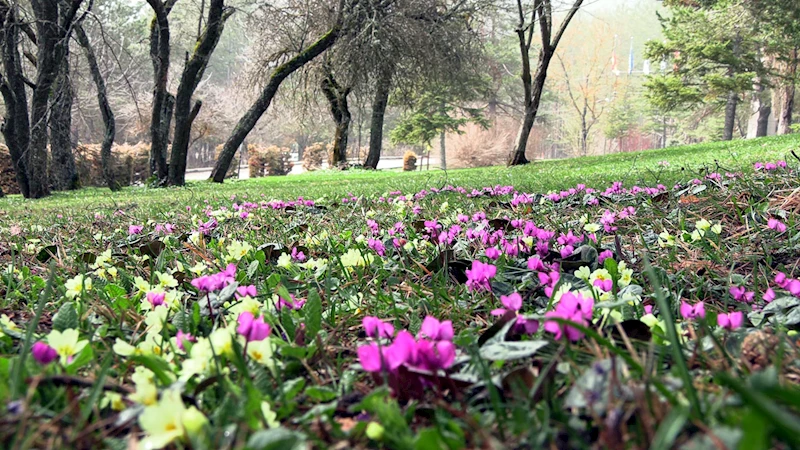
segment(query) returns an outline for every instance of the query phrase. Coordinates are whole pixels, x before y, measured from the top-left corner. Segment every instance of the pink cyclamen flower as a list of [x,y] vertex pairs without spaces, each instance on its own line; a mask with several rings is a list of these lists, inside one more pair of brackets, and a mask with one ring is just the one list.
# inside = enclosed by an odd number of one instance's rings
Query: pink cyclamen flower
[[367,316],[362,319],[362,324],[364,328],[366,335],[371,338],[385,338],[389,339],[393,337],[394,333],[394,326],[376,317]]
[[545,271],[546,269],[540,257],[536,256],[532,256],[534,257],[529,258],[527,262],[527,267],[528,265],[529,270],[536,271]]
[[602,265],[607,258],[613,257],[613,252],[610,250],[605,250],[599,254],[598,257],[598,263]]
[[743,323],[743,312],[738,311],[727,314],[718,314],[717,319],[718,325],[724,329],[731,330],[741,327]]
[[567,245],[560,250],[560,254],[562,258],[566,258],[570,257],[573,253],[575,248],[571,245]]
[[[583,297],[580,293],[566,292],[562,296],[559,302],[553,311],[549,311],[545,315],[546,318],[557,318],[567,320],[587,327],[593,315],[594,299],[590,297],[588,298]],[[568,325],[563,325],[557,322],[552,321],[545,321],[544,330],[555,334],[555,339],[560,340],[565,336],[572,341],[576,341],[583,337],[583,333],[577,329]]]
[[280,310],[284,309],[299,310],[303,307],[306,302],[306,299],[296,299],[294,295],[290,294],[291,300],[287,301],[280,297],[277,303],[277,309]]
[[748,303],[753,301],[755,293],[754,292],[746,291],[745,287],[741,286],[731,286],[729,290],[730,293],[733,298],[738,301],[743,301]]
[[34,343],[31,350],[33,357],[39,364],[46,365],[58,358],[58,353],[54,348],[43,342],[39,341]]
[[357,350],[359,361],[363,368],[369,372],[380,372],[384,370],[393,371],[410,360],[416,360],[417,352],[416,342],[408,331],[403,330],[399,332],[393,343],[388,346],[380,346],[376,343],[360,346]]
[[768,221],[767,226],[771,229],[780,232],[778,233],[782,233],[786,231],[787,227],[784,223],[776,219],[772,218],[771,217]]
[[380,256],[385,256],[385,246],[380,240],[371,238],[368,241],[368,247],[374,251]]
[[651,314],[653,310],[653,305],[646,305],[645,304],[644,309],[645,314]]
[[146,293],[146,299],[154,308],[165,304],[165,292],[151,292]]
[[247,341],[260,341],[265,339],[270,333],[271,329],[269,325],[264,322],[264,317],[260,315],[257,319],[250,311],[246,311],[239,314],[238,321],[239,325],[237,328],[237,333],[245,337]]
[[455,360],[456,353],[454,344],[447,340],[432,342],[425,339],[420,339],[416,344],[416,350],[417,356],[416,360],[412,362],[412,365],[426,370],[435,371],[448,368],[452,365]]
[[448,320],[439,322],[439,320],[431,316],[426,316],[418,333],[418,337],[426,337],[433,340],[443,340],[452,341],[454,334],[452,322]]
[[768,287],[762,297],[763,300],[768,303],[773,301],[776,297],[776,295],[773,289]]
[[499,308],[491,311],[491,315],[498,316],[502,316],[509,312],[517,313],[514,329],[517,333],[528,334],[532,334],[538,331],[539,322],[535,320],[530,320],[520,316],[518,313],[522,306],[522,299],[519,293],[515,292],[507,296],[501,296],[501,303],[505,308]]
[[253,284],[248,286],[239,286],[236,291],[237,291],[235,295],[237,299],[248,296],[253,297],[257,297],[257,289]]
[[193,343],[197,341],[195,337],[189,333],[186,333],[179,329],[176,338],[177,345],[181,351],[185,351],[184,343],[189,342]]
[[305,252],[300,251],[295,247],[293,247],[291,251],[291,258],[296,261],[301,262],[305,261],[306,257],[304,253]]
[[498,260],[502,253],[498,248],[494,247],[490,247],[485,250],[485,255],[491,260]]
[[689,320],[697,318],[704,318],[705,314],[704,303],[700,302],[694,305],[691,305],[683,300],[680,307],[680,311],[681,315],[684,319]]
[[609,279],[601,279],[597,278],[593,283],[593,286],[604,292],[609,292],[612,290],[613,286],[613,280]]
[[491,286],[488,280],[496,276],[497,267],[490,264],[485,264],[475,259],[472,263],[471,269],[466,270],[467,281],[466,284],[470,291],[478,291],[482,290],[491,291]]
[[130,225],[128,231],[129,235],[136,235],[141,233],[143,229],[143,226],[139,225]]

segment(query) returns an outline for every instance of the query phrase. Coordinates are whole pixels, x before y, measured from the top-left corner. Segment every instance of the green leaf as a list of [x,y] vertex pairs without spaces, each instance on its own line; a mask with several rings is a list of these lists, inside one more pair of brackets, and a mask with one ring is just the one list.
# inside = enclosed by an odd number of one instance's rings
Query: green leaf
[[231,299],[234,295],[239,285],[237,282],[233,282],[221,290],[217,296],[216,301],[220,305]]
[[480,348],[480,354],[482,358],[491,361],[505,361],[523,358],[531,356],[544,346],[548,345],[548,341],[542,340],[532,340],[530,341],[508,342],[496,342],[487,344]]
[[80,368],[93,361],[94,355],[91,345],[87,344],[81,351],[81,352],[74,356],[74,359],[65,368],[68,374],[74,375]]
[[306,436],[300,433],[282,427],[266,430],[261,430],[253,434],[248,440],[245,448],[248,450],[304,450],[306,447]]
[[303,308],[305,316],[306,334],[309,339],[313,339],[320,330],[322,321],[322,306],[321,299],[318,292],[313,289],[309,291],[307,301]]
[[302,391],[305,386],[306,382],[303,378],[296,378],[285,382],[281,388],[284,396],[287,401],[291,401]]
[[167,386],[173,383],[173,378],[169,374],[171,371],[168,363],[160,357],[152,355],[131,355],[129,359],[142,365],[154,372],[155,375],[163,386]]
[[672,409],[659,426],[650,448],[657,449],[664,449],[673,448],[676,439],[688,420],[689,412],[685,406],[679,406]]
[[104,290],[110,298],[115,299],[127,296],[127,291],[123,288],[115,284],[109,284],[105,286]]
[[79,318],[73,302],[66,302],[61,307],[52,320],[53,329],[61,332],[67,329],[77,329],[79,326]]
[[447,447],[437,430],[432,428],[428,428],[420,431],[413,445],[415,450],[442,449]]
[[333,390],[325,387],[319,386],[310,386],[305,390],[305,394],[312,399],[319,402],[325,402],[330,401],[337,397],[337,393]]
[[258,260],[255,260],[250,263],[246,272],[248,280],[249,279],[253,279],[253,278],[257,272],[260,264]]

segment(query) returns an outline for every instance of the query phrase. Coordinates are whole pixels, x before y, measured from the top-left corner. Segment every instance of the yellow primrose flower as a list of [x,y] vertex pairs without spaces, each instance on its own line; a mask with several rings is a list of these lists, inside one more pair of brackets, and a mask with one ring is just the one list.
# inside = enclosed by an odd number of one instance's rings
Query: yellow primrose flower
[[239,261],[250,252],[253,248],[249,243],[237,241],[233,240],[226,248],[227,252],[226,261],[230,262],[233,261]]
[[716,224],[711,227],[711,231],[717,235],[720,235],[722,231],[722,225],[718,223],[719,224]]
[[207,270],[208,266],[201,261],[194,265],[193,267],[189,268],[189,271],[197,275],[201,274]]
[[697,241],[701,240],[705,232],[697,229],[691,233],[691,240],[696,242]]
[[61,365],[66,365],[71,361],[72,357],[80,352],[88,344],[88,340],[79,340],[79,334],[78,330],[72,329],[67,329],[62,332],[55,330],[50,332],[47,338],[47,342],[50,347],[54,348],[60,357]]
[[341,263],[345,268],[349,267],[369,265],[373,262],[374,258],[372,254],[362,255],[360,250],[350,248],[346,253],[341,256]]
[[292,260],[290,255],[284,252],[279,257],[277,261],[277,266],[283,268],[290,268],[292,265]]
[[701,219],[695,222],[695,228],[704,232],[709,230],[711,227],[711,223],[705,219]]
[[261,313],[262,303],[259,301],[249,296],[245,296],[238,300],[240,301],[228,309],[228,319],[235,323],[239,315],[243,312],[251,312],[257,318]]
[[585,266],[583,266],[573,273],[578,278],[583,280],[588,281],[591,275],[591,271],[589,267]]
[[273,346],[269,338],[258,341],[252,341],[247,344],[247,353],[250,358],[257,363],[269,368],[273,373],[274,371],[275,362],[273,358]]
[[122,395],[118,393],[114,392],[107,392],[101,401],[100,405],[101,409],[107,407],[111,407],[112,410],[117,411],[121,411],[125,409],[125,404]]
[[601,229],[600,225],[596,223],[588,223],[583,227],[584,231],[591,233],[595,233]]
[[136,288],[138,292],[136,293],[145,293],[152,290],[152,288],[150,284],[140,276],[136,276],[135,278],[134,276],[134,287]]
[[162,329],[164,324],[168,318],[169,309],[164,305],[158,305],[154,310],[150,312],[145,316],[146,332],[151,333],[158,334]]
[[106,269],[107,273],[111,276],[112,279],[116,279],[118,274],[118,270],[116,267],[112,266]]
[[261,410],[264,417],[269,428],[276,428],[280,426],[280,424],[277,420],[277,413],[271,410],[271,405],[266,401],[262,401],[261,406]]
[[589,279],[590,285],[593,285],[596,280],[604,281],[612,279],[611,274],[605,269],[597,269],[590,275]]
[[658,243],[661,248],[670,247],[675,246],[675,237],[671,235],[666,231],[664,231],[658,235]]
[[172,275],[165,273],[156,272],[155,274],[159,281],[158,285],[163,288],[174,288],[178,286],[178,282]]
[[76,297],[81,295],[84,290],[91,290],[92,286],[92,282],[91,278],[87,277],[82,274],[80,274],[66,281],[65,285],[66,291],[66,297],[72,299]]
[[444,213],[445,212],[447,211],[449,207],[449,203],[446,201],[440,205],[439,211]]
[[[193,408],[187,410],[182,401],[179,390],[172,390],[164,391],[161,399],[155,404],[146,407],[138,419],[140,427],[148,436],[140,442],[143,449],[160,449],[168,445],[175,440],[183,438],[187,431],[186,426],[187,413]],[[191,414],[195,417],[203,414],[195,409]],[[194,417],[192,423],[197,423]]]
[[3,329],[10,331],[20,331],[14,322],[10,320],[10,318],[5,314],[0,315],[0,338],[5,336]]
[[209,335],[209,341],[213,347],[213,351],[218,355],[233,355],[232,335],[232,331],[226,328],[218,328]]

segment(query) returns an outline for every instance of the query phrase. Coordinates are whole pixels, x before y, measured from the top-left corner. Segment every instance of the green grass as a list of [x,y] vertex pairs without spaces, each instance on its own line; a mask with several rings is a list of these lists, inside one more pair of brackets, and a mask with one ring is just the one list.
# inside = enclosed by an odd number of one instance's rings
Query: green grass
[[[0,209],[12,215],[78,211],[91,207],[105,212],[135,205],[141,207],[178,205],[205,200],[213,201],[236,195],[248,195],[251,200],[260,198],[287,200],[302,196],[311,199],[327,198],[331,202],[351,192],[357,196],[378,195],[391,191],[415,192],[421,189],[451,184],[469,189],[498,185],[512,185],[523,192],[544,192],[571,188],[580,182],[590,187],[603,188],[615,181],[623,181],[627,187],[634,184],[650,186],[662,183],[669,187],[674,182],[703,176],[705,172],[752,171],[753,162],[779,159],[792,160],[791,151],[800,148],[800,135],[721,142],[617,154],[535,162],[526,166],[509,168],[501,166],[484,168],[443,171],[434,170],[420,172],[364,171],[328,172],[244,180],[230,180],[221,185],[202,181],[190,182],[183,188],[153,189],[130,187],[116,193],[100,188],[87,188],[76,192],[58,193],[39,201],[26,201],[18,195],[0,199]],[[658,166],[660,161],[670,162],[668,167]]]
[[[29,202],[17,196],[0,200],[0,403],[0,441],[10,448],[127,448],[135,441],[178,448],[389,448],[393,449],[550,448],[796,448],[800,447],[800,295],[775,275],[800,278],[800,193],[794,149],[800,147],[800,137],[789,136],[501,167],[416,173],[345,171],[229,182],[222,185],[194,181],[185,188],[87,189]],[[508,184],[525,193],[566,190],[580,184],[602,190],[618,180],[628,187],[666,185],[667,193],[619,192],[607,196],[580,192],[561,200],[515,204],[510,194],[470,197],[449,190],[411,200],[420,189],[456,185],[467,189]],[[323,207],[251,208],[243,215],[232,204],[301,197],[316,200]],[[371,340],[361,322],[368,315],[392,325],[391,339]],[[495,267],[495,276],[476,290],[465,272],[479,262]],[[419,338],[427,316],[452,323],[453,332]],[[230,285],[201,292],[198,279],[222,275]],[[389,371],[376,355],[391,344],[389,355],[403,360]],[[789,167],[755,172],[752,163],[786,160]],[[401,191],[409,200],[375,201],[389,191]],[[742,324],[725,328],[716,319],[740,315]],[[671,187],[697,178],[691,194]],[[704,315],[684,316],[689,307],[704,306]],[[232,295],[236,285],[249,287],[243,299]],[[350,193],[362,197],[358,203],[340,203]],[[293,249],[305,252],[306,262],[290,257]],[[280,308],[279,298],[293,303],[291,309]],[[188,332],[196,343],[177,341]],[[723,174],[720,180],[706,178],[711,171]],[[761,300],[773,288],[774,301]]]

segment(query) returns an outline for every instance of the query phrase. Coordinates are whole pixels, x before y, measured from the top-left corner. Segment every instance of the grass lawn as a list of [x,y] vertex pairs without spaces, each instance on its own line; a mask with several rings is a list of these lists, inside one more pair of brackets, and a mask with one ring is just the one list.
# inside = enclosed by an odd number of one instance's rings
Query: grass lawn
[[800,327],[800,188],[797,157],[800,137],[788,136],[535,163],[527,166],[410,173],[353,171],[308,174],[162,189],[127,188],[117,193],[92,188],[29,202],[15,195],[0,200],[0,368],[0,441],[7,448],[177,448],[220,449],[384,448],[401,449],[524,448],[800,448],[800,364],[797,331]]

